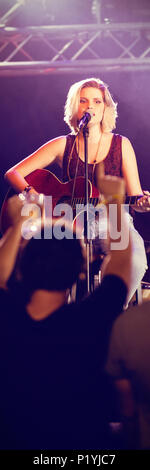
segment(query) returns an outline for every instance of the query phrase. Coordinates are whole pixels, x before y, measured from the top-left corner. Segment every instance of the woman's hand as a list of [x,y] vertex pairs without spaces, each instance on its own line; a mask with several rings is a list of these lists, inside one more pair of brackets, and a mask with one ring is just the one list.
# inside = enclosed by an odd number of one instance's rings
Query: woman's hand
[[136,205],[134,205],[133,209],[138,212],[146,212],[150,211],[150,192],[148,191],[143,191],[143,196],[140,197],[137,201]]

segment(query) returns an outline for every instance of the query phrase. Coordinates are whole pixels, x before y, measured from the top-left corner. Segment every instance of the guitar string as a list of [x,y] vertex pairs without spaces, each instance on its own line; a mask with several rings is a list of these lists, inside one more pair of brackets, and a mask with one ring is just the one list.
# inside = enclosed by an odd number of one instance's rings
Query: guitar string
[[103,135],[101,131],[100,137],[98,143],[97,149],[93,163],[92,179],[92,184],[94,184],[94,176],[95,166],[100,162],[96,160],[98,159],[97,158],[100,148],[102,139],[102,135]]
[[[72,192],[71,203],[71,208],[72,206],[72,205],[74,197],[75,187],[77,175],[79,163],[79,140],[80,134],[78,133],[75,138],[74,143],[73,143],[70,155],[68,165],[68,171],[69,169],[70,163],[72,156],[75,145],[77,139],[78,144],[77,149],[77,160],[75,174],[73,186]],[[98,144],[95,156],[93,163],[92,180],[92,185],[93,183],[95,165],[100,162],[97,162],[97,158],[101,142],[102,138],[102,134],[101,132],[100,137],[98,143]],[[69,175],[68,175],[69,177],[71,176]],[[82,198],[81,199],[82,201]],[[80,199],[79,200],[80,202]]]
[[76,135],[71,149],[71,150],[68,161],[67,168],[68,179],[70,180],[71,178],[70,177],[69,168],[72,157],[73,152],[75,145],[77,137]]
[[[71,207],[72,207],[75,190],[75,186],[77,177],[78,168],[79,164],[79,138],[78,140],[77,155],[77,161],[76,166],[74,179],[72,192],[71,201]],[[73,150],[75,146],[77,138],[78,138],[78,133],[75,138],[74,143],[72,147],[71,154],[71,156],[69,160],[69,165],[72,157]]]

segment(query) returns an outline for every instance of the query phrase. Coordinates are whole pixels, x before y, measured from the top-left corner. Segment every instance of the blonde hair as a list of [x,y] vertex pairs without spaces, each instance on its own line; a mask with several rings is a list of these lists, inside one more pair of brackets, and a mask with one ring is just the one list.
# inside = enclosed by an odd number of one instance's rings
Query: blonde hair
[[82,88],[92,87],[95,88],[100,89],[102,93],[105,106],[103,117],[101,124],[101,128],[103,132],[107,132],[111,131],[116,127],[117,109],[117,103],[114,102],[106,84],[101,80],[97,78],[89,78],[91,79],[86,79],[75,83],[70,87],[65,105],[64,121],[65,121],[73,132],[73,133],[77,133],[79,129],[78,128],[77,114],[80,101],[80,93]]

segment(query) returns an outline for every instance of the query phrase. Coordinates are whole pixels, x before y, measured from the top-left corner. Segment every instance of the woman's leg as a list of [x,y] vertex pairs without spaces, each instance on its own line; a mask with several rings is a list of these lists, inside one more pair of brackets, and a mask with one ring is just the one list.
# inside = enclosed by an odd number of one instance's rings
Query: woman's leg
[[132,247],[132,254],[131,275],[131,282],[130,287],[127,298],[127,303],[130,301],[140,284],[147,268],[147,261],[144,243],[143,239],[135,228],[133,224],[132,217],[130,217],[130,223],[129,223],[131,239]]

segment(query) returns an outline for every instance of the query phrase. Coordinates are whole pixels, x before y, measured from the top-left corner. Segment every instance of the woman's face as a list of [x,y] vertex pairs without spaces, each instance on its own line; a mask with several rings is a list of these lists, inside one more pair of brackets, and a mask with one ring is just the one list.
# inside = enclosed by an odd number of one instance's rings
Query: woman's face
[[104,109],[105,105],[104,104],[102,91],[100,89],[91,87],[89,87],[81,89],[80,96],[80,101],[78,109],[77,118],[79,120],[81,119],[85,112],[89,112],[92,116],[90,121],[89,122],[88,126],[90,126],[101,122],[103,117]]

